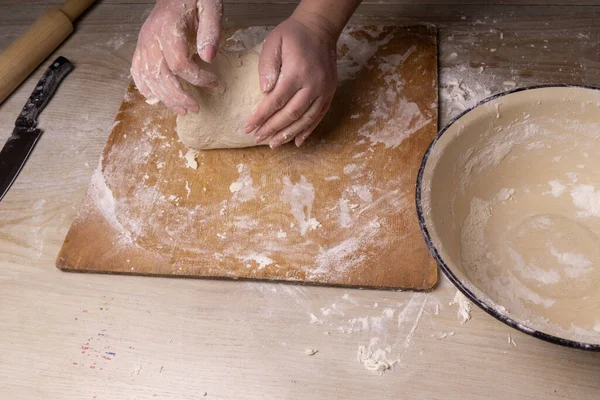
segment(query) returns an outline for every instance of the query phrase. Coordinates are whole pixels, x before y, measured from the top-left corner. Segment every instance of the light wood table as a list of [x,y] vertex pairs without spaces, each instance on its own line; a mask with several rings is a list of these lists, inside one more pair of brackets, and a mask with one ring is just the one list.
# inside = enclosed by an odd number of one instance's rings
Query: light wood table
[[[462,325],[457,319],[457,305],[449,305],[457,291],[444,278],[431,294],[336,289],[277,284],[93,275],[63,273],[54,268],[54,260],[96,165],[129,78],[129,65],[139,28],[152,7],[150,1],[103,0],[80,20],[76,33],[56,52],[69,58],[77,65],[40,118],[45,133],[16,183],[0,205],[0,399],[9,399],[421,399],[597,399],[600,395],[600,355],[558,347],[516,332],[475,308],[471,320]],[[435,23],[440,27],[441,123],[488,93],[524,85],[553,82],[600,85],[600,7],[597,1],[497,1],[506,5],[482,5],[483,1],[366,2],[358,11],[353,22]],[[0,50],[6,46],[53,2],[2,0],[0,4]],[[274,24],[289,15],[294,4],[226,4],[227,24]],[[0,140],[9,137],[15,118],[47,63],[0,107]],[[373,348],[389,349],[388,358],[399,360],[394,369],[381,376],[368,371],[356,360],[358,348],[371,344]],[[313,357],[305,354],[306,348],[319,350]]]

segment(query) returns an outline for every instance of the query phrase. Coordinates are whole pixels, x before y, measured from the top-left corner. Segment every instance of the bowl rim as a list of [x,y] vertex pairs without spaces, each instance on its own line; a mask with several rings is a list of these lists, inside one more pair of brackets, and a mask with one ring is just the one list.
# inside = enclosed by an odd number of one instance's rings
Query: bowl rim
[[543,85],[534,85],[516,88],[494,94],[478,102],[449,121],[437,134],[425,152],[418,172],[416,186],[416,206],[419,225],[427,246],[433,257],[442,271],[459,291],[480,308],[494,318],[517,330],[541,340],[566,347],[590,351],[600,352],[600,344],[587,343],[563,338],[530,328],[503,314],[477,297],[473,291],[457,277],[443,259],[434,244],[426,224],[422,204],[422,193],[423,175],[432,152],[442,135],[461,118],[475,109],[485,104],[505,96],[519,92],[538,89],[561,88],[576,88],[600,91],[600,87],[566,84],[547,84]]

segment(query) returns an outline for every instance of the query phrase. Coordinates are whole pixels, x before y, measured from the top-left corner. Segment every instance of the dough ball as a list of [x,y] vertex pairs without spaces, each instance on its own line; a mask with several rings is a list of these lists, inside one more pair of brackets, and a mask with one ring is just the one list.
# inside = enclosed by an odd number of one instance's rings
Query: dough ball
[[186,88],[197,99],[199,106],[199,112],[177,117],[176,129],[180,139],[186,146],[196,149],[239,148],[257,145],[253,134],[245,134],[244,129],[247,120],[264,95],[259,89],[258,64],[262,44],[251,49],[237,52],[220,51],[208,68],[218,76],[220,85],[215,89],[197,87],[188,84]]

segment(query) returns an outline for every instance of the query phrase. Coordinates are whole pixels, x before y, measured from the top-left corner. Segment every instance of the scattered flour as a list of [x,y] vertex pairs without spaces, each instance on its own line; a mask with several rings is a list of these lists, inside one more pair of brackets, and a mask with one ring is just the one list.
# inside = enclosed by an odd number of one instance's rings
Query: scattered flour
[[198,167],[198,163],[196,159],[198,155],[198,151],[193,149],[189,149],[185,155],[186,165],[187,168],[197,169]]
[[560,197],[565,191],[566,190],[566,186],[561,183],[557,180],[553,180],[547,183],[551,186],[551,192],[546,192],[543,194],[548,193],[552,194],[552,196],[556,197]]
[[254,253],[250,253],[250,254],[240,257],[244,262],[248,262],[252,261],[258,264],[258,270],[261,270],[270,265],[274,263],[274,261],[270,258],[263,254]]
[[381,375],[386,371],[392,368],[392,364],[387,360],[387,354],[383,349],[378,349],[374,352],[364,346],[360,345],[358,349],[357,356],[357,360],[363,364],[365,369],[369,371],[377,372]]
[[471,303],[458,289],[453,300],[449,305],[457,305],[458,307],[457,314],[457,318],[461,324],[464,324],[471,319],[471,311],[472,307]]
[[600,191],[591,185],[578,185],[571,191],[571,195],[574,205],[581,210],[578,214],[578,217],[600,217]]
[[239,174],[238,180],[232,183],[229,188],[233,195],[233,201],[239,201],[243,203],[255,198],[257,191],[253,186],[253,180],[250,173],[250,168],[244,164],[240,164],[236,167]]
[[308,356],[312,356],[316,355],[319,351],[320,350],[314,349],[307,349],[303,352]]
[[313,230],[319,227],[320,223],[316,219],[311,217],[312,208],[315,197],[315,191],[313,185],[309,183],[305,177],[301,175],[300,182],[293,184],[288,176],[283,177],[284,186],[281,195],[281,200],[290,205],[292,214],[295,218],[297,220],[301,235],[305,235],[309,230]]

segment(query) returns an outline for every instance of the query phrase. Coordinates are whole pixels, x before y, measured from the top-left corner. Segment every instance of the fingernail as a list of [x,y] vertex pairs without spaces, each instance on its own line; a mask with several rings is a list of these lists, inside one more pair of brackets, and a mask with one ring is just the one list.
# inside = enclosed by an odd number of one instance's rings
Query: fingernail
[[185,116],[186,114],[186,110],[182,108],[178,107],[174,107],[173,110],[178,114],[182,116]]
[[257,127],[257,125],[246,125],[244,129],[245,129],[245,133],[248,134],[255,130]]
[[216,56],[217,50],[215,46],[211,44],[208,45],[206,45],[201,51],[200,55],[203,61],[210,63],[214,58]]
[[268,137],[268,135],[262,135],[260,136],[256,136],[256,143],[261,143],[267,139]]
[[260,79],[260,88],[263,93],[267,91],[268,79],[266,76],[262,76]]
[[188,111],[194,113],[198,113],[199,111],[199,106],[195,105],[188,107]]

